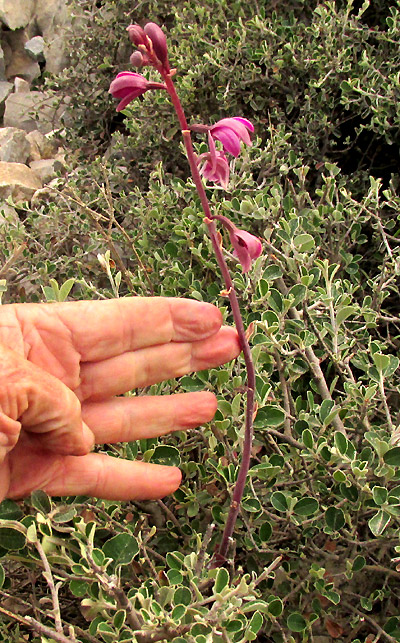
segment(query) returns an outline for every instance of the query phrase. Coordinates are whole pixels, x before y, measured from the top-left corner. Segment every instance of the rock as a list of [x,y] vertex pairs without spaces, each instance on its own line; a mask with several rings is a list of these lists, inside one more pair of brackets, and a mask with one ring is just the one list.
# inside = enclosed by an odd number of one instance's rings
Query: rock
[[24,27],[28,25],[33,15],[35,0],[0,0],[0,21],[4,23],[9,29],[13,30]]
[[15,77],[14,80],[14,91],[17,93],[25,93],[30,91],[30,83],[27,81],[19,77]]
[[12,83],[10,83],[6,81],[0,81],[0,104],[5,102],[5,101],[10,94],[11,94],[13,87]]
[[31,148],[26,132],[20,129],[12,127],[0,128],[0,162],[17,163],[27,163]]
[[5,69],[4,52],[1,46],[0,47],[0,81],[5,81],[6,79],[5,73]]
[[33,171],[36,174],[43,184],[45,184],[49,182],[56,177],[58,172],[62,172],[65,168],[65,167],[61,161],[57,159],[45,159],[41,160],[33,161],[30,163],[30,167]]
[[42,36],[35,36],[29,40],[25,43],[24,48],[27,53],[34,61],[39,62],[44,62],[45,58],[44,57],[44,40]]
[[29,82],[31,82],[40,76],[41,72],[39,64],[35,61],[24,51],[17,51],[13,53],[12,59],[6,70],[6,75],[8,80],[12,80],[16,77],[19,77]]
[[31,169],[25,165],[20,163],[14,163],[0,162],[0,198],[6,199],[10,196],[16,203],[30,199],[36,191],[42,188],[42,183],[35,173]]
[[64,69],[67,64],[66,41],[66,28],[71,24],[71,20],[66,0],[36,0],[36,5],[35,9],[36,15],[36,22],[44,38],[45,43],[44,54],[46,62],[46,71],[52,73],[58,73]]
[[17,127],[26,131],[30,132],[36,129],[42,133],[46,134],[60,127],[60,120],[65,110],[65,105],[60,104],[60,99],[48,92],[33,91],[22,93],[13,93],[7,97],[4,118],[4,126],[9,127]]
[[57,144],[54,140],[50,140],[37,130],[33,130],[25,135],[30,145],[30,152],[28,158],[28,162],[37,161],[44,159],[50,159],[55,157],[57,150]]
[[5,58],[6,74],[7,80],[11,81],[16,77],[20,77],[30,82],[40,76],[41,71],[38,64],[28,53],[25,48],[25,44],[29,41],[27,30],[23,29],[5,32],[3,35],[3,42]]

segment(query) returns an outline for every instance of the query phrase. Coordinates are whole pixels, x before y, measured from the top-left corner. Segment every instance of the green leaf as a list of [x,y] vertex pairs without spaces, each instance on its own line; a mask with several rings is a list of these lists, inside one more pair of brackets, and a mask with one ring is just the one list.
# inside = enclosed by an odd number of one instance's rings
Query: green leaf
[[271,615],[276,618],[278,618],[283,612],[283,608],[284,608],[282,600],[278,597],[274,596],[268,599],[268,610]]
[[[283,272],[281,267],[276,264],[270,264],[265,270],[263,274],[263,279],[267,281],[273,281],[283,276]],[[268,288],[264,293],[264,295],[268,292]]]
[[388,496],[388,492],[386,488],[376,485],[373,489],[372,491],[373,497],[374,502],[378,505],[383,505],[387,500]]
[[262,524],[259,529],[259,536],[261,541],[266,542],[271,538],[272,534],[272,528],[271,524],[267,521]]
[[282,297],[279,291],[273,288],[271,288],[268,294],[268,302],[273,311],[274,311],[279,314],[283,312],[283,302]]
[[310,252],[314,248],[315,244],[314,237],[308,233],[305,233],[294,236],[293,243],[296,249],[300,252]]
[[61,287],[58,294],[58,301],[60,302],[64,302],[67,298],[75,282],[75,278],[71,278],[65,282],[64,283]]
[[364,556],[358,555],[354,560],[353,562],[352,569],[353,572],[357,572],[362,570],[366,564],[366,560]]
[[256,635],[259,631],[261,628],[263,624],[263,617],[261,613],[257,611],[253,614],[253,615],[249,623],[248,628],[252,633]]
[[0,519],[7,520],[19,520],[23,517],[23,512],[17,503],[9,499],[4,499],[0,504]]
[[335,447],[337,450],[341,455],[345,455],[347,451],[348,447],[348,441],[346,437],[342,432],[336,431],[334,434],[334,439]]
[[286,512],[288,509],[288,505],[286,496],[282,492],[278,491],[271,494],[271,502],[273,506],[277,511],[282,512]]
[[113,618],[113,626],[119,630],[124,624],[126,619],[126,611],[123,609],[119,609],[121,610],[118,610]]
[[388,366],[389,368],[390,362],[390,356],[382,354],[382,353],[377,352],[372,355],[375,366],[377,370],[381,373],[385,371]]
[[305,497],[298,501],[295,505],[293,509],[294,513],[301,516],[310,516],[316,513],[319,508],[319,504],[317,500],[311,497]]
[[333,506],[327,509],[325,513],[325,519],[327,526],[334,530],[339,531],[345,524],[345,517],[343,512],[341,508],[337,508]]
[[388,525],[390,521],[390,515],[386,512],[380,509],[368,522],[369,527],[372,533],[376,536],[382,535]]
[[3,586],[5,578],[5,574],[4,569],[0,563],[0,590]]
[[86,581],[82,580],[71,580],[69,584],[69,588],[72,594],[76,597],[82,597],[86,594],[88,593],[88,588],[90,584]]
[[326,424],[327,419],[329,415],[330,415],[335,404],[333,400],[332,400],[327,399],[323,400],[320,407],[319,414],[321,420],[323,424]]
[[337,311],[336,318],[336,322],[338,326],[338,327],[349,317],[357,312],[357,310],[355,306],[344,306]]
[[270,405],[259,408],[254,424],[254,427],[260,429],[268,427],[275,427],[279,426],[283,424],[285,419],[285,414],[283,410],[276,406]]
[[305,630],[307,626],[307,624],[305,620],[301,614],[296,612],[295,612],[291,614],[290,614],[287,620],[287,623],[288,629],[294,632],[301,632]]
[[51,512],[52,506],[51,501],[48,495],[42,490],[36,490],[31,493],[31,502],[34,508],[38,511],[47,516],[47,514]]
[[302,441],[305,447],[309,449],[312,449],[314,445],[313,435],[309,429],[305,429],[302,433]]
[[228,571],[224,568],[220,568],[217,573],[215,581],[214,589],[214,593],[219,594],[225,587],[229,585],[229,576]]
[[391,466],[400,466],[400,447],[395,447],[390,449],[383,455],[383,459],[385,463]]
[[192,598],[191,593],[189,589],[185,587],[180,587],[174,592],[173,601],[174,605],[181,605],[188,606],[192,602]]
[[154,463],[170,466],[179,466],[181,462],[180,453],[176,447],[164,445],[160,445],[155,448],[152,456],[150,460],[153,464]]
[[166,555],[166,561],[168,565],[171,569],[177,570],[181,570],[183,563],[183,557],[181,553],[179,552],[168,552]]
[[6,550],[10,551],[23,549],[25,547],[26,543],[25,529],[21,526],[21,530],[10,527],[0,527],[0,547]]
[[171,617],[171,618],[174,622],[179,623],[186,613],[186,606],[182,604],[179,604],[175,606],[176,607],[172,610]]
[[130,564],[139,551],[139,547],[136,539],[131,534],[125,533],[120,533],[110,539],[103,545],[102,550],[105,556],[112,559],[117,566]]
[[68,506],[62,508],[53,515],[52,519],[54,523],[58,523],[58,524],[70,522],[76,515],[76,509],[73,507],[68,507]]
[[183,577],[182,573],[178,570],[174,569],[170,569],[167,573],[168,580],[170,585],[179,585],[183,583]]

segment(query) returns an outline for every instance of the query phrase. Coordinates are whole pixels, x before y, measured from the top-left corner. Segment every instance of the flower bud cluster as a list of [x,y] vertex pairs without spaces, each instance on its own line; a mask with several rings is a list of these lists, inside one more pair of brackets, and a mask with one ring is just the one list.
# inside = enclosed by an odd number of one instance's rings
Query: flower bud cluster
[[[148,22],[143,28],[136,24],[130,25],[127,29],[130,40],[137,48],[130,57],[131,64],[136,67],[147,65],[153,66],[163,77],[166,83],[150,82],[140,74],[126,71],[119,73],[111,83],[109,91],[113,96],[120,99],[117,111],[123,110],[131,101],[152,89],[166,89],[173,98],[179,102],[177,114],[181,109],[180,104],[171,80],[175,70],[171,70],[169,65],[166,36],[160,27],[152,22]],[[196,156],[190,141],[188,155],[192,159],[195,171],[207,180],[220,184],[226,190],[228,185],[230,169],[227,154],[235,157],[239,155],[242,141],[246,146],[251,146],[250,132],[255,131],[251,121],[241,117],[222,118],[213,125],[189,125],[189,131],[208,134],[209,151]],[[219,219],[227,229],[233,248],[233,253],[239,261],[244,272],[248,272],[253,261],[259,257],[262,251],[261,240],[246,231],[240,230],[228,219],[220,215],[209,215],[214,219]],[[188,135],[186,119],[183,114],[183,124],[181,119],[181,125]],[[217,151],[215,141],[223,146]]]
[[160,70],[160,67],[165,73],[170,74],[170,68],[168,59],[167,42],[165,34],[159,26],[153,22],[149,22],[143,28],[136,24],[130,25],[127,29],[129,37],[132,43],[140,50],[135,52],[131,56],[130,61],[133,66],[141,67],[145,65],[151,65]]

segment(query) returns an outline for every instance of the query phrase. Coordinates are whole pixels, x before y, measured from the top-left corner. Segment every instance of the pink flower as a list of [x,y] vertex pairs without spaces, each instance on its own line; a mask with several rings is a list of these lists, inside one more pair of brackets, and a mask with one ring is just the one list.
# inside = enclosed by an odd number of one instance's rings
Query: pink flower
[[234,249],[234,255],[238,258],[244,273],[248,272],[251,266],[252,262],[260,256],[262,252],[262,244],[259,238],[245,231],[234,228],[229,232],[229,236]]
[[145,25],[144,30],[145,34],[151,41],[155,55],[162,65],[167,73],[170,71],[168,59],[167,46],[167,40],[165,35],[161,28],[157,24],[150,22]]
[[225,189],[227,189],[229,181],[229,165],[225,155],[222,151],[216,152],[216,158],[211,158],[210,152],[201,154],[197,159],[200,174],[207,180],[220,184]]
[[248,130],[252,132],[254,131],[254,127],[250,121],[244,118],[238,117],[223,118],[213,125],[209,130],[213,139],[219,140],[222,144],[225,151],[236,157],[240,154],[240,142],[242,141],[247,145],[251,145],[250,136]]
[[120,72],[111,83],[109,90],[113,97],[122,99],[117,107],[117,111],[121,111],[133,100],[147,91],[149,83],[145,77],[137,73],[131,72]]
[[200,154],[197,158],[197,162],[200,174],[207,180],[218,183],[225,189],[227,189],[229,178],[229,164],[223,151],[216,151],[215,144],[209,132],[208,137],[210,151],[205,153]]
[[123,110],[130,102],[150,89],[166,89],[165,84],[150,82],[143,76],[137,73],[127,71],[119,73],[110,85],[109,92],[116,98],[122,99],[117,107],[117,111]]

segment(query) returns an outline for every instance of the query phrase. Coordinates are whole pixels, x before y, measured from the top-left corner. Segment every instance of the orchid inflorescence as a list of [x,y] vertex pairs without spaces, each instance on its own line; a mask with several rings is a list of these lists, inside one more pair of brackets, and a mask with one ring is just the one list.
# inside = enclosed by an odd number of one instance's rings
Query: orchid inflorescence
[[[240,154],[240,142],[250,146],[251,142],[249,132],[254,132],[254,127],[249,120],[240,117],[222,118],[213,125],[189,125],[188,130],[195,132],[206,132],[208,136],[209,151],[195,156],[195,161],[201,175],[207,180],[221,185],[225,190],[228,186],[230,170],[227,155],[236,157]],[[138,48],[130,57],[131,64],[137,67],[150,66],[156,68],[163,78],[167,77],[171,78],[177,70],[171,70],[168,59],[167,44],[165,35],[159,26],[150,22],[143,28],[138,25],[130,25],[127,29],[130,39]],[[123,70],[112,82],[109,91],[115,97],[120,99],[117,111],[125,109],[129,103],[149,90],[168,90],[168,83],[149,82],[144,76],[138,73]],[[229,229],[230,238],[235,250],[234,254],[239,259],[244,273],[248,271],[253,260],[260,256],[262,249],[262,245],[259,239],[244,231],[239,231],[237,236],[231,234]],[[215,140],[222,144],[222,150],[216,150]]]
[[[234,319],[245,360],[247,375],[247,392],[246,425],[242,459],[222,540],[214,561],[215,565],[225,562],[225,558],[240,506],[250,462],[253,428],[255,380],[255,374],[246,332],[243,324],[236,292],[222,250],[222,239],[215,226],[216,221],[220,222],[227,230],[233,249],[233,254],[240,262],[243,272],[249,272],[253,261],[261,255],[262,244],[259,238],[246,231],[238,229],[227,217],[211,212],[201,177],[227,189],[230,175],[229,156],[237,157],[241,149],[241,143],[251,147],[250,132],[255,131],[251,121],[241,117],[222,118],[213,125],[195,124],[189,126],[172,79],[177,71],[169,66],[167,40],[161,28],[153,22],[148,22],[143,28],[138,24],[130,25],[127,29],[130,40],[137,48],[130,57],[130,63],[135,67],[150,66],[157,70],[164,82],[151,82],[139,73],[127,71],[120,72],[111,83],[109,92],[120,101],[117,106],[117,112],[125,109],[130,102],[150,90],[167,90],[178,118],[192,175],[205,215],[204,221],[208,228],[213,247],[226,287],[223,293],[229,297]],[[196,155],[191,140],[191,133],[207,133],[209,151]],[[223,148],[217,149],[217,144]]]

